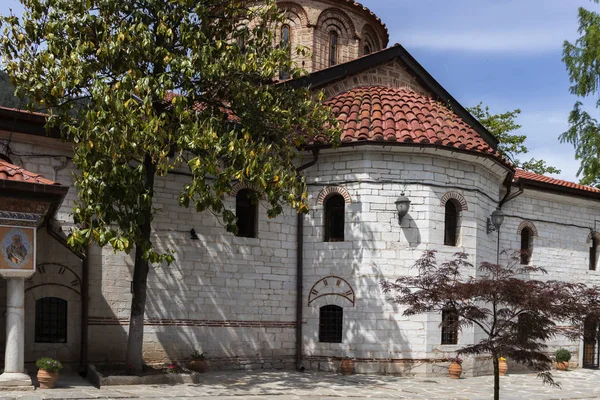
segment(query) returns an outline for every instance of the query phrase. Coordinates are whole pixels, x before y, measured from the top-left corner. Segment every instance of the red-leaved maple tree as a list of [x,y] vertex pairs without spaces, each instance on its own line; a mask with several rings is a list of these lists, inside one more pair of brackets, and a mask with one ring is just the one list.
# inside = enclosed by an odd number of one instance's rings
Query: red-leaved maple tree
[[[559,335],[574,339],[580,338],[584,319],[590,315],[598,315],[600,300],[600,289],[579,283],[572,283],[553,280],[542,280],[548,274],[543,268],[520,264],[520,257],[511,257],[506,266],[484,262],[476,269],[468,260],[468,254],[457,252],[452,260],[438,264],[435,251],[427,251],[413,264],[418,270],[417,276],[402,276],[394,281],[386,280],[380,281],[383,292],[391,295],[390,301],[405,306],[403,314],[409,316],[424,313],[438,313],[450,309],[459,317],[442,321],[442,326],[457,330],[474,326],[485,336],[479,342],[465,345],[459,349],[458,354],[480,355],[485,354],[491,355],[494,371],[494,399],[499,399],[499,357],[506,357],[535,371],[545,383],[556,385],[550,372],[552,361],[548,355],[546,341]],[[476,275],[466,277],[465,272]]]

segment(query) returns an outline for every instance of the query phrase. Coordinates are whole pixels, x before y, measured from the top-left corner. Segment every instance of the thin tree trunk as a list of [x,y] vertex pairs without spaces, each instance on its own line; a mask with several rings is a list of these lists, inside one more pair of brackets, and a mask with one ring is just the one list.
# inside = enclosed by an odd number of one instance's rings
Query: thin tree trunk
[[[126,361],[129,367],[134,373],[138,373],[142,371],[143,363],[143,345],[144,319],[146,299],[147,279],[149,268],[149,262],[143,258],[144,249],[137,244],[136,248],[133,281],[132,282],[132,297],[129,329]],[[141,240],[149,242],[151,234],[152,206],[154,179],[156,168],[150,157],[147,154],[144,161],[146,175],[145,180],[145,187],[149,194],[150,198],[150,202],[142,212],[144,219],[140,226],[141,236]]]
[[498,355],[493,355],[494,378],[494,400],[499,400],[500,398],[499,394],[500,388],[499,367]]

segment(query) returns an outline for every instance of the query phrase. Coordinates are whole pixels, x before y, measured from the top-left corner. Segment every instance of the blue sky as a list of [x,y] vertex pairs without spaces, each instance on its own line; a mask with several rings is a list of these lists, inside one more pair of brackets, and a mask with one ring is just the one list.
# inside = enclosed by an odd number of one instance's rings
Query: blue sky
[[[472,106],[482,102],[490,107],[492,112],[497,113],[520,108],[522,113],[518,121],[523,127],[521,132],[528,136],[529,155],[521,158],[541,158],[562,170],[560,178],[575,181],[579,164],[574,158],[574,149],[569,145],[559,143],[558,136],[567,129],[567,117],[576,99],[570,94],[568,77],[562,61],[562,45],[565,39],[573,41],[577,38],[577,11],[579,6],[598,10],[599,6],[588,0],[362,0],[362,4],[368,7],[386,23],[390,32],[390,44],[401,43],[463,106]],[[0,13],[5,15],[12,6],[18,14],[21,8],[17,0],[0,0]],[[587,107],[593,116],[598,114],[593,108]]]

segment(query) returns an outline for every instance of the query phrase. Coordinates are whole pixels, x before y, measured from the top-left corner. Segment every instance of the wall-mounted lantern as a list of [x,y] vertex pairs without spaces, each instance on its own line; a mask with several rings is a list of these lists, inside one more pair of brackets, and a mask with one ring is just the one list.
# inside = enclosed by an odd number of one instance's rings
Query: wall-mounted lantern
[[403,218],[408,212],[410,208],[411,201],[405,196],[404,191],[398,199],[397,199],[395,203],[398,214],[399,222],[401,224]]
[[499,230],[504,220],[505,215],[502,211],[502,210],[498,208],[490,215],[492,216],[487,219],[487,233],[489,234],[495,231]]

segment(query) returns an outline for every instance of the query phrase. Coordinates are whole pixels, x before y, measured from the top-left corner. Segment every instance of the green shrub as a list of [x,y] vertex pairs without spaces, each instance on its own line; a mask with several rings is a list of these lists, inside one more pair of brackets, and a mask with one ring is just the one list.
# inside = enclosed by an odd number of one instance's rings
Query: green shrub
[[557,362],[568,362],[571,358],[571,353],[568,349],[561,348],[555,351],[555,358]]
[[48,372],[56,372],[60,371],[63,367],[62,365],[59,361],[52,359],[48,357],[42,357],[36,361],[36,365],[39,369],[44,370]]

